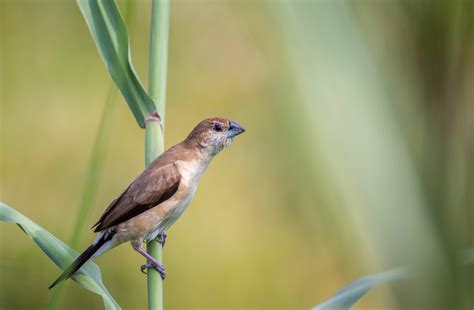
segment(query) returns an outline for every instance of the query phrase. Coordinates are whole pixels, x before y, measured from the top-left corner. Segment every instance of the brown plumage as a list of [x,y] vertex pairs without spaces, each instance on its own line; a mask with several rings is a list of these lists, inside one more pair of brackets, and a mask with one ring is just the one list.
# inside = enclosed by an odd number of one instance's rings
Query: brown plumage
[[120,196],[113,200],[109,206],[104,212],[98,221],[93,227],[96,227],[94,231],[99,232],[103,230],[114,226],[132,218],[141,213],[160,204],[161,202],[165,201],[175,194],[180,184],[180,175],[177,167],[175,163],[171,163],[163,166],[160,165],[162,161],[156,161],[130,184],[124,192]]
[[133,248],[148,259],[149,264],[143,265],[141,269],[153,267],[157,269],[164,279],[165,273],[163,266],[141,249],[141,243],[154,239],[160,234],[164,233],[179,217],[193,198],[199,178],[207,167],[214,156],[231,143],[234,137],[245,131],[239,124],[226,118],[211,118],[202,121],[195,127],[184,141],[172,147],[155,159],[139,176],[135,178],[119,196],[111,202],[94,226],[96,232],[100,233],[92,245],[81,254],[61,275],[50,287],[50,288],[73,275],[84,264],[90,259],[122,243],[131,241]]

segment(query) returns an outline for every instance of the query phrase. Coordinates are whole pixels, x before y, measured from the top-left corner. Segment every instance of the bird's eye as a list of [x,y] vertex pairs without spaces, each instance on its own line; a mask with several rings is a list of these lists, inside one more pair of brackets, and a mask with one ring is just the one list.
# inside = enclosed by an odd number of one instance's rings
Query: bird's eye
[[221,132],[223,129],[222,125],[217,123],[213,125],[213,130],[217,132]]

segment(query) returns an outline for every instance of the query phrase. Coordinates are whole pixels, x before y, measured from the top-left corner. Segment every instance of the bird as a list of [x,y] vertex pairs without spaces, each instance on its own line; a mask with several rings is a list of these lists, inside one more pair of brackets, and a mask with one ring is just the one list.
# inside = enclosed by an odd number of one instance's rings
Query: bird
[[183,141],[168,149],[150,163],[126,188],[121,194],[110,203],[93,227],[98,236],[92,244],[73,261],[49,287],[49,289],[74,275],[86,262],[123,243],[130,242],[133,249],[139,253],[147,259],[147,263],[141,266],[142,272],[149,268],[155,268],[160,274],[163,280],[167,275],[164,266],[141,248],[144,243],[157,239],[164,245],[166,238],[166,232],[176,221],[188,206],[194,197],[199,179],[214,157],[231,143],[235,137],[245,132],[244,128],[236,122],[224,117],[216,117],[203,120],[196,126]]

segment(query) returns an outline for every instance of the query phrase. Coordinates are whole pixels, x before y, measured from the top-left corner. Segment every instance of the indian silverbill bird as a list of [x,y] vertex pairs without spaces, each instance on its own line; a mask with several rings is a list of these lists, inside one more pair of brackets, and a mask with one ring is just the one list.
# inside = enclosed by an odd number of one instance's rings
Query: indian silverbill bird
[[[95,240],[57,279],[49,288],[53,287],[62,281],[67,279],[80,269],[87,261],[102,254],[120,244],[130,241],[133,248],[147,259],[147,264],[140,267],[142,271],[148,268],[156,268],[163,279],[166,275],[164,267],[141,247],[143,243],[165,235],[166,230],[179,218],[191,201],[195,193],[199,179],[214,157],[232,142],[233,138],[245,131],[239,124],[226,118],[210,118],[202,121],[194,128],[184,141],[170,148],[154,160],[139,176],[135,178],[119,196],[113,200],[93,227],[99,234]],[[164,244],[164,237],[160,240]]]

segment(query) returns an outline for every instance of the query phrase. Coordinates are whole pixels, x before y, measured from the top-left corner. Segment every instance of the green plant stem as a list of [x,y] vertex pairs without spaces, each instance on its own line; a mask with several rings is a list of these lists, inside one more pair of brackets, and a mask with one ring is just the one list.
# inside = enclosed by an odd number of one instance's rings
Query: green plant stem
[[[148,121],[146,125],[145,142],[145,163],[147,165],[157,156],[163,151],[163,137],[160,126],[159,121]],[[159,273],[154,269],[148,269],[147,277],[148,293],[148,309],[163,309],[163,282]],[[154,240],[147,243],[147,252],[160,262],[163,263],[162,248],[161,244]]]
[[[97,191],[103,170],[103,165],[106,153],[106,147],[109,139],[111,128],[111,117],[116,100],[117,94],[117,88],[111,83],[95,140],[89,161],[88,170],[83,187],[80,204],[77,212],[75,224],[69,242],[70,248],[77,248],[82,238],[84,232],[84,228],[87,217],[90,213],[97,195]],[[54,289],[47,305],[47,309],[52,310],[57,309],[62,299],[64,291],[64,284]]]
[[[111,81],[96,137],[94,143],[89,161],[88,169],[82,191],[81,199],[77,213],[76,219],[69,242],[70,248],[77,248],[82,238],[87,217],[90,213],[97,195],[98,188],[102,174],[105,159],[107,143],[108,142],[111,130],[112,116],[118,92],[116,87],[113,81]],[[58,309],[64,295],[64,285],[60,285],[52,293],[46,308],[49,310],[54,310]],[[125,21],[129,26],[129,33],[131,32],[131,28],[134,9],[134,5],[133,0],[127,0],[125,6]]]
[[98,188],[103,170],[103,164],[105,159],[107,143],[110,135],[113,110],[117,96],[117,88],[111,83],[100,123],[91,154],[88,171],[84,182],[81,200],[75,224],[69,244],[72,248],[76,248],[79,244],[82,238],[87,218],[92,208],[97,195]]
[[[147,165],[157,156],[163,152],[164,148],[164,132],[166,88],[167,60],[168,39],[169,17],[169,4],[168,0],[152,0],[152,13],[150,37],[149,84],[149,94],[155,104],[160,120],[154,119],[148,121],[146,125],[145,142],[145,164]],[[163,309],[163,282],[158,272],[153,269],[149,269],[147,277],[148,291],[148,309],[159,310]],[[162,255],[162,246],[156,241],[150,241],[147,245],[147,252],[160,262],[163,262]]]
[[169,0],[152,0],[152,16],[150,36],[149,77],[149,94],[156,106],[156,110],[161,117],[162,127],[163,129],[165,126],[165,109],[167,73],[168,45],[169,25]]

